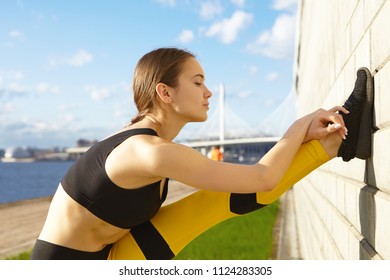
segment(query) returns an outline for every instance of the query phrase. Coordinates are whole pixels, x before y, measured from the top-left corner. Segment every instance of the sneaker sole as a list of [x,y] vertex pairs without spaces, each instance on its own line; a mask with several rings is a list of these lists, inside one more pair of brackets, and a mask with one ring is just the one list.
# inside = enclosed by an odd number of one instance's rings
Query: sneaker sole
[[362,70],[366,72],[367,77],[367,81],[366,88],[367,98],[362,111],[361,121],[359,133],[359,137],[356,150],[356,157],[360,159],[366,160],[371,156],[372,150],[372,133],[374,132],[373,121],[374,91],[374,82],[373,77],[370,71],[366,67],[362,67],[357,70]]

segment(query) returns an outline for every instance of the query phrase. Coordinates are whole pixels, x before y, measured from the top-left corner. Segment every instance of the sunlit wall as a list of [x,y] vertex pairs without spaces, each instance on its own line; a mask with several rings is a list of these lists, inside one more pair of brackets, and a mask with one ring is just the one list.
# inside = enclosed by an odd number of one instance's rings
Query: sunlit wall
[[306,114],[320,107],[329,109],[335,105],[341,105],[352,91],[356,77],[357,68],[364,66],[369,68],[374,76],[375,90],[375,124],[380,129],[373,134],[373,157],[367,160],[354,159],[346,164],[338,157],[312,173],[294,187],[295,203],[301,255],[303,259],[390,259],[390,222],[390,111],[390,1],[382,0],[302,0],[300,5],[296,60],[296,91],[298,103],[298,115]]

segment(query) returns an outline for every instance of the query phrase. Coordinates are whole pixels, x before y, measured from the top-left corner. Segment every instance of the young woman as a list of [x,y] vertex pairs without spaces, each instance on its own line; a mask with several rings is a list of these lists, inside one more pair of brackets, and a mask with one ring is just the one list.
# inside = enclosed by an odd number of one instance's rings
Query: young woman
[[[137,64],[133,79],[134,98],[139,112],[130,125],[96,144],[72,166],[61,182],[53,199],[45,224],[32,252],[32,259],[88,259],[127,258],[170,259],[196,236],[212,225],[234,215],[247,213],[273,201],[294,183],[324,162],[338,155],[347,161],[366,149],[364,145],[359,145],[363,134],[371,136],[366,120],[362,126],[362,115],[371,115],[367,106],[370,83],[367,70],[361,70],[353,92],[344,107],[337,106],[329,110],[320,109],[295,121],[276,145],[255,165],[241,165],[214,161],[185,146],[171,142],[188,122],[200,122],[206,120],[211,93],[205,85],[205,73],[193,54],[176,48],[160,48],[144,55]],[[160,208],[167,195],[168,178],[203,190],[170,206]]]

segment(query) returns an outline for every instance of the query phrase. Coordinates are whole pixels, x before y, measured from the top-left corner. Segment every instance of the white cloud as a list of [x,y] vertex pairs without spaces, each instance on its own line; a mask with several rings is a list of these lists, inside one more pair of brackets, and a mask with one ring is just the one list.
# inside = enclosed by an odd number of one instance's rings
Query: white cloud
[[200,10],[200,14],[201,18],[206,20],[210,20],[223,13],[223,8],[219,2],[213,1],[215,2],[202,2],[201,5]]
[[256,74],[258,69],[257,68],[257,67],[253,65],[249,67],[249,72],[251,75],[255,75]]
[[105,87],[101,87],[99,88],[93,85],[87,85],[83,88],[90,94],[91,99],[95,101],[100,101],[108,98],[111,97],[111,92],[109,88]]
[[7,113],[11,113],[15,111],[15,107],[14,104],[7,102],[9,103],[0,104],[0,114]]
[[11,82],[13,83],[9,83],[6,87],[6,90],[12,93],[20,95],[26,93],[26,88],[22,85],[21,84],[16,82]]
[[73,55],[69,57],[64,59],[65,63],[66,63],[72,66],[79,67],[84,65],[92,61],[93,59],[93,55],[90,53],[82,49],[80,49]]
[[0,69],[0,97],[4,97],[4,100],[22,96],[29,94],[27,89],[21,82],[22,79],[23,81],[24,76],[22,72],[16,71],[1,71]]
[[36,92],[39,94],[50,93],[55,94],[59,94],[61,92],[59,88],[58,87],[45,82],[40,82],[42,83],[38,83],[36,87]]
[[132,90],[132,85],[127,82],[118,82],[116,83],[103,86],[98,86],[90,84],[84,86],[84,90],[88,93],[89,93],[90,97],[93,101],[99,101],[109,99],[109,98],[113,100],[118,101],[123,103],[123,100],[129,101],[126,99],[129,97]]
[[9,32],[9,37],[14,40],[20,41],[20,42],[24,41],[25,37],[23,33],[17,30],[13,30]]
[[[42,120],[35,117],[29,116],[24,117],[19,120],[15,120],[5,125],[5,128],[12,133],[12,142],[16,145],[40,146],[45,147],[53,145],[64,145],[68,146],[70,144],[64,142],[71,142],[67,139],[77,139],[76,137],[80,135],[73,132],[75,130],[75,126],[73,122],[67,122],[67,118],[62,115],[54,120],[50,120],[48,119]],[[65,134],[67,138],[64,138]]]
[[294,15],[288,14],[282,14],[278,16],[271,30],[268,30],[261,33],[256,41],[247,45],[248,51],[255,54],[260,54],[268,57],[275,58],[283,58],[288,57],[293,55],[294,49],[295,30],[296,18],[295,13]]
[[65,113],[72,110],[76,109],[80,106],[79,105],[73,104],[62,104],[58,106],[58,110],[63,113]]
[[34,93],[41,94],[49,93],[52,94],[58,94],[61,92],[58,86],[52,85],[46,82],[42,82],[38,83],[34,86],[27,86],[23,83],[24,75],[22,72],[16,71],[11,71],[1,72],[0,70],[0,97],[7,99],[12,99],[16,97],[20,97],[29,96]]
[[298,0],[273,0],[272,7],[273,9],[278,10],[282,10],[295,11],[297,7],[298,3]]
[[60,113],[59,118],[62,124],[66,124],[71,125],[72,123],[76,121],[76,119],[74,115],[73,114],[65,113],[63,114],[61,114]]
[[265,77],[266,80],[268,81],[272,81],[276,80],[279,76],[279,74],[275,72],[272,72],[268,73]]
[[11,48],[15,47],[18,43],[21,43],[25,41],[25,37],[23,33],[17,30],[11,30],[8,35],[9,39],[3,43],[3,46],[8,47],[6,48]]
[[241,8],[242,7],[245,5],[245,0],[231,0],[231,3],[236,6]]
[[236,40],[237,37],[240,30],[245,29],[248,25],[252,23],[253,19],[253,15],[242,11],[236,11],[231,18],[224,19],[212,25],[206,32],[206,36],[211,37],[217,37],[225,44],[229,44]]
[[0,69],[0,84],[3,82],[1,81],[12,80],[16,81],[15,80],[19,81],[23,79],[24,79],[24,74],[22,72],[18,71],[1,71]]
[[24,74],[22,72],[16,71],[14,71],[9,74],[9,75],[11,79],[16,80],[22,80],[24,78]]
[[187,30],[183,30],[180,34],[178,38],[179,42],[184,43],[189,43],[193,41],[195,37],[193,31],[191,30],[185,29]]
[[65,65],[64,64],[76,67],[80,67],[88,63],[92,62],[93,58],[93,55],[89,52],[85,50],[81,49],[69,56],[61,55],[52,55],[49,59],[48,66],[51,68],[61,65]]

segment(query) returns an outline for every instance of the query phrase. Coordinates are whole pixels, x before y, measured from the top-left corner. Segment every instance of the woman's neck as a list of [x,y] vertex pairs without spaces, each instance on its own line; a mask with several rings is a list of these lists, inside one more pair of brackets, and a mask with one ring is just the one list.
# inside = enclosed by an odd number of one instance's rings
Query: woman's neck
[[179,133],[186,123],[182,124],[180,122],[172,120],[170,120],[166,118],[160,118],[149,114],[144,117],[144,119],[130,126],[133,127],[143,127],[150,128],[156,131],[159,136],[160,137],[168,141],[172,141]]

